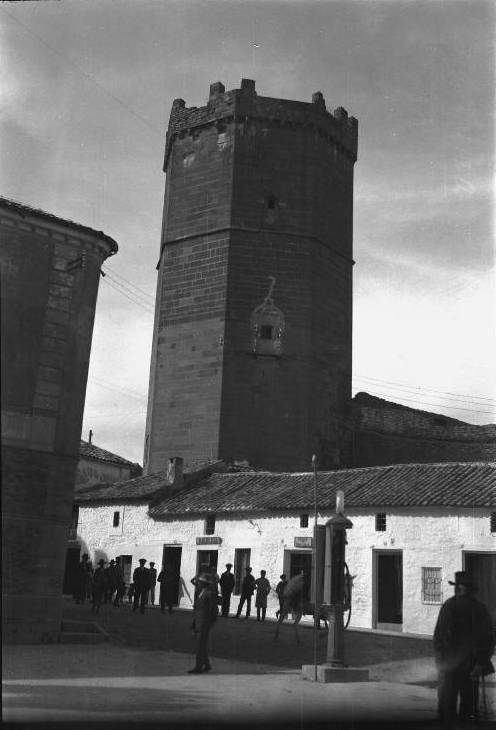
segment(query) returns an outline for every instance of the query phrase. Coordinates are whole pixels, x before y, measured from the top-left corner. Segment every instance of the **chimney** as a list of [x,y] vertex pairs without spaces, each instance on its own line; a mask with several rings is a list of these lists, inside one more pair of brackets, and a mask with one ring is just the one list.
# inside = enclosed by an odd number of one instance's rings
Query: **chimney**
[[183,485],[184,481],[183,472],[183,459],[180,457],[174,457],[169,459],[167,470],[167,484],[171,487],[171,491],[179,490]]
[[89,431],[88,442],[91,446],[92,442],[92,438],[93,432],[91,429]]

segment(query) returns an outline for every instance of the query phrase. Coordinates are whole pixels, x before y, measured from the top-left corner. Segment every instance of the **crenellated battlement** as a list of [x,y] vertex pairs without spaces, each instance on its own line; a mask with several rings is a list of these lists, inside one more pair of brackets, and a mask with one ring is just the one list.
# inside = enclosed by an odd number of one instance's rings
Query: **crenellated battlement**
[[328,139],[330,143],[336,145],[338,150],[355,162],[357,157],[358,123],[357,119],[349,116],[344,107],[339,107],[332,113],[327,110],[323,94],[319,91],[312,94],[311,102],[303,102],[259,96],[256,92],[254,79],[242,79],[240,88],[227,91],[221,82],[211,83],[208,102],[204,107],[186,107],[185,101],[180,98],[173,100],[167,135],[164,171],[166,168],[172,142],[176,137],[189,133],[193,130],[216,123],[222,120],[240,123],[256,120],[279,126],[309,127]]

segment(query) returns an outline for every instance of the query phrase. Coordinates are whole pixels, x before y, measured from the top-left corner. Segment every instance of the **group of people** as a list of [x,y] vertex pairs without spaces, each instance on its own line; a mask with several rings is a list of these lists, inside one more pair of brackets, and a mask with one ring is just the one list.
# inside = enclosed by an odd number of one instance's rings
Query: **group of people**
[[[455,573],[454,596],[446,601],[441,608],[434,632],[434,652],[439,674],[438,695],[439,716],[446,727],[451,727],[457,714],[466,719],[475,719],[478,714],[480,681],[495,670],[490,659],[495,649],[494,629],[489,611],[476,597],[477,586],[465,571]],[[159,602],[161,610],[171,612],[185,593],[193,604],[194,614],[192,628],[197,638],[196,665],[189,673],[199,674],[211,670],[207,650],[207,639],[221,607],[221,617],[229,616],[235,581],[231,562],[225,565],[226,570],[219,576],[214,568],[202,564],[198,575],[190,581],[194,586],[193,601],[183,579],[171,566],[166,565],[158,575],[152,561],[146,569],[147,560],[142,558],[133,573],[133,581],[128,590],[128,599],[133,601],[133,611],[144,613],[146,604],[155,604],[156,584],[160,584]],[[91,596],[93,613],[98,613],[102,603],[120,604],[125,594],[125,585],[120,557],[110,561],[108,565],[100,558],[94,572],[88,555],[84,554],[79,565],[74,593],[75,600],[82,605]],[[252,599],[254,594],[258,621],[265,622],[268,596],[272,589],[265,570],[261,570],[258,578],[253,577],[252,568],[248,566],[241,582],[240,597],[235,616],[238,620],[246,606],[245,618],[250,618]],[[287,596],[290,592],[286,575],[282,574],[275,590],[280,605],[276,615],[280,621],[287,613]]]
[[92,602],[92,613],[98,613],[102,603],[111,603],[115,606],[119,606],[125,594],[124,576],[120,558],[112,559],[106,567],[106,562],[102,558],[98,561],[97,566],[94,570],[88,554],[84,553],[79,564],[75,579],[74,596],[76,603],[83,605],[88,598]]

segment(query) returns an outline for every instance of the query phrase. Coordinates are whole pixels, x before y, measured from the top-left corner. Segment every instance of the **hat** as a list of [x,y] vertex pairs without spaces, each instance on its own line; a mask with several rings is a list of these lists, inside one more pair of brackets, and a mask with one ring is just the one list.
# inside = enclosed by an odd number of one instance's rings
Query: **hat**
[[139,559],[139,563],[142,564],[146,563],[148,561],[145,559]]
[[156,563],[151,561],[149,564],[150,566],[154,566],[155,564]]
[[232,566],[232,564],[230,563],[228,563],[224,566],[227,568],[231,568]]
[[200,573],[198,576],[197,581],[209,584],[212,582],[212,577],[210,574],[206,573]]
[[104,559],[101,559],[98,561],[98,565],[103,565],[105,564],[105,560]]
[[280,577],[281,580],[283,580],[287,577],[286,576],[285,574],[281,574]]
[[113,559],[111,559],[110,562],[110,564],[115,564],[115,560]]
[[248,566],[245,570],[248,572],[251,572],[252,570],[252,568]]
[[447,581],[451,585],[463,585],[476,590],[477,586],[467,571],[459,571],[455,573],[455,581]]

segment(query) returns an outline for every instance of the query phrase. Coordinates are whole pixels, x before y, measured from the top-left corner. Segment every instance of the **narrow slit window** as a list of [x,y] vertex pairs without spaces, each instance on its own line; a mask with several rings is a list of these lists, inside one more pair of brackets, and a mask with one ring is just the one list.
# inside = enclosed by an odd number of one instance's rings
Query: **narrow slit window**
[[300,527],[303,528],[307,528],[308,526],[308,514],[303,514],[301,515],[300,516]]
[[382,512],[380,513],[376,513],[375,518],[375,530],[378,531],[386,531],[386,526],[387,522],[386,517],[386,513]]
[[215,533],[215,529],[216,521],[215,515],[208,515],[205,520],[205,535],[212,535]]
[[268,325],[261,325],[260,332],[260,337],[261,339],[270,340],[272,339],[273,330],[272,326]]
[[490,516],[490,532],[494,534],[496,533],[496,512],[492,512]]
[[113,527],[118,527],[120,523],[120,513],[119,511],[115,511],[113,514]]

